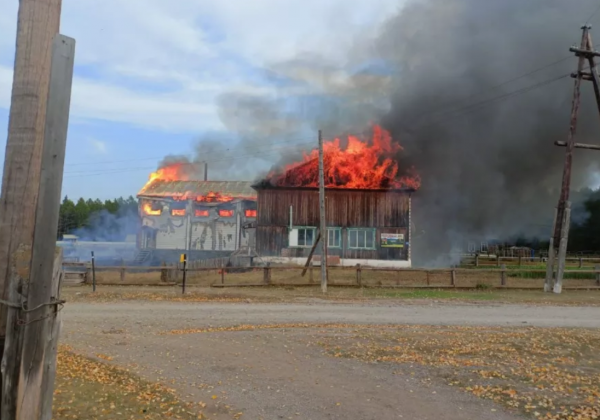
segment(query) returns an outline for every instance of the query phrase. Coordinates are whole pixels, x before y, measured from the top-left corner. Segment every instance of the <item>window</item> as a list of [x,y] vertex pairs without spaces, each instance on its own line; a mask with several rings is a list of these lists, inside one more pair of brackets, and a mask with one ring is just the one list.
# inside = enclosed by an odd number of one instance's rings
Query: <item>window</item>
[[296,228],[291,230],[289,234],[289,247],[312,247],[316,238],[316,228],[307,227],[305,228]]
[[339,248],[341,245],[341,229],[337,228],[329,228],[328,231],[328,239],[327,246],[330,248]]
[[256,218],[257,216],[257,210],[253,209],[255,210],[247,209],[249,210],[245,210],[245,216],[249,218]]
[[144,214],[149,215],[156,216],[160,216],[162,212],[162,207],[159,206],[158,203],[144,203],[143,208]]
[[179,216],[177,217],[185,216],[186,212],[186,210],[184,209],[171,209],[171,212],[172,216]]
[[348,244],[349,248],[354,249],[375,249],[375,229],[348,229]]
[[195,212],[195,217],[209,217],[209,210],[207,209],[196,209]]
[[219,216],[222,217],[233,217],[234,213],[234,210],[232,210],[220,209],[218,212]]

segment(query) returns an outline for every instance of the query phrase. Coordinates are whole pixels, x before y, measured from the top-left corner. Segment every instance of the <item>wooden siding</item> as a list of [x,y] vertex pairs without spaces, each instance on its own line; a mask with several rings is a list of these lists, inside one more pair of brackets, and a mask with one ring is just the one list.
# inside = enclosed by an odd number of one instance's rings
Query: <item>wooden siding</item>
[[[326,190],[326,217],[328,226],[351,227],[408,227],[409,194],[401,192],[338,190]],[[297,226],[319,226],[319,213],[318,190],[269,189],[259,190],[257,202],[258,206],[258,226],[289,226],[290,205],[293,206],[293,224]]]
[[[410,196],[407,192],[387,191],[326,190],[326,208],[327,226],[341,228],[341,246],[337,248],[329,248],[328,253],[342,258],[359,259],[408,260],[408,247],[400,248],[384,248],[380,246],[381,233],[402,233],[409,243],[409,210]],[[302,189],[259,189],[257,198],[258,212],[256,235],[256,246],[259,255],[272,256],[307,257],[311,248],[288,248],[288,230],[290,223],[290,206],[293,206],[293,226],[319,227],[319,213],[318,190]],[[348,228],[374,228],[376,232],[375,242],[377,249],[350,249],[348,245]],[[316,255],[320,254],[317,248]]]

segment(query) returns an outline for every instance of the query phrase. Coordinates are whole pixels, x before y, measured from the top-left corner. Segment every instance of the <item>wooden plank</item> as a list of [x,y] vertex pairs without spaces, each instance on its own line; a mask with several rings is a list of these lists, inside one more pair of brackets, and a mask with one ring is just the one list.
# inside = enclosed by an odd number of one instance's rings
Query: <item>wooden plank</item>
[[[18,320],[22,319],[22,309],[9,306],[7,314],[7,325],[3,356],[1,364],[2,380],[2,394],[0,410],[0,418],[12,420],[16,418],[17,412],[17,392],[20,372],[23,337]],[[15,268],[12,267],[9,288],[7,297],[9,302],[14,303],[22,304],[22,296],[17,292],[22,286],[22,279]],[[28,251],[25,257],[25,262],[28,263],[31,254]],[[19,264],[19,256],[14,256],[12,261]],[[16,253],[22,253],[22,250]]]
[[[42,407],[47,394],[53,395],[53,384],[44,379],[44,363],[46,359],[47,342],[51,336],[55,317],[56,306],[50,303],[57,300],[58,276],[55,270],[55,240],[58,223],[68,126],[74,63],[75,40],[59,34],[54,37],[52,48],[52,60],[44,142],[42,152],[41,176],[36,214],[36,221],[32,252],[29,285],[26,291],[28,309],[39,308],[34,311],[27,312],[25,318],[22,364],[18,393],[17,420],[37,420],[42,418]],[[62,267],[62,253],[61,256],[60,267]]]
[[[58,341],[62,325],[62,320],[59,308],[53,307],[50,316],[46,321],[50,332],[47,339],[44,352],[42,389],[53,390],[56,373]],[[52,277],[52,292],[55,299],[59,299],[61,295],[61,290],[64,274],[62,271],[62,260],[63,256],[62,249],[59,248],[54,263],[54,271]],[[42,397],[41,420],[52,420],[52,412],[53,392],[46,392]]]
[[310,264],[315,250],[321,238],[321,233],[319,230],[319,232],[315,241],[315,242],[312,247],[303,270],[301,274],[303,278]]
[[[589,144],[581,143],[575,143],[573,148],[583,149],[596,150],[600,150],[600,145]],[[561,141],[555,141],[554,143],[556,146],[565,147],[567,146],[567,142]]]

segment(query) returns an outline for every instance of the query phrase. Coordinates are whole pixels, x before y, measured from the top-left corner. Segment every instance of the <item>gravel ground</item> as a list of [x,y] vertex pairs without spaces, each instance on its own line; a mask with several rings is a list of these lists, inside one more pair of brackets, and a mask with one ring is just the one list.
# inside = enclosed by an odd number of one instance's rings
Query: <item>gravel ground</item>
[[345,329],[310,328],[281,330],[227,331],[200,334],[162,335],[164,331],[212,326],[229,326],[241,324],[322,323],[487,325],[522,325],[599,328],[598,308],[503,305],[461,305],[432,303],[428,305],[334,304],[323,303],[297,304],[122,302],[96,304],[71,302],[64,310],[63,342],[90,356],[101,354],[113,357],[113,363],[127,367],[149,379],[162,381],[176,389],[183,400],[205,403],[204,413],[213,419],[231,419],[241,412],[243,419],[412,419],[519,419],[519,415],[445,385],[433,378],[432,371],[421,367],[402,367],[402,373],[395,372],[398,366],[375,364],[326,356],[318,342],[321,334],[345,334]]

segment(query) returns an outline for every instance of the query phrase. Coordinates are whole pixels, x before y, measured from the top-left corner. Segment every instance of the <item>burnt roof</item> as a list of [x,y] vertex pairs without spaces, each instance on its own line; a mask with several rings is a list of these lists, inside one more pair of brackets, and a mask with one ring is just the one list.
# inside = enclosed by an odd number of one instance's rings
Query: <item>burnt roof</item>
[[[379,192],[402,193],[412,193],[418,190],[411,188],[385,188],[373,189],[363,188],[359,189],[355,188],[327,187],[326,186],[325,190],[347,191],[362,191]],[[262,181],[251,186],[255,191],[264,190],[311,190],[318,191],[319,187],[305,187],[283,186],[276,186],[272,184],[267,181]]]
[[192,196],[205,196],[211,192],[231,196],[235,198],[256,199],[256,191],[252,190],[251,182],[241,181],[173,181],[156,180],[146,185],[138,192],[137,196],[150,197],[167,197],[188,194]]

